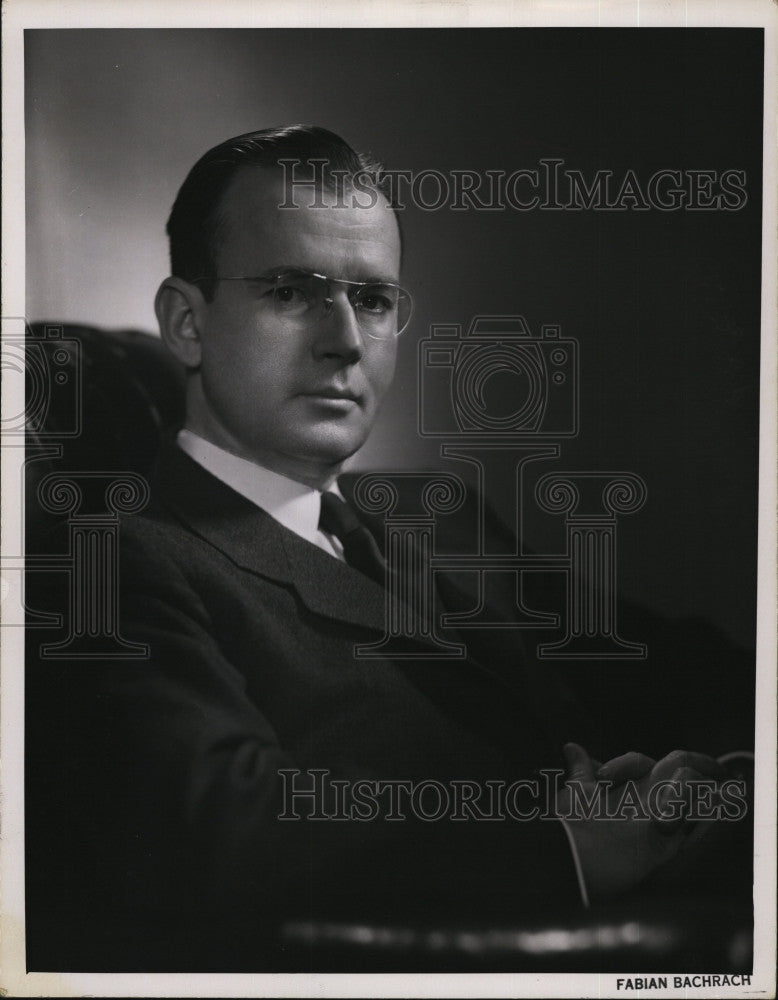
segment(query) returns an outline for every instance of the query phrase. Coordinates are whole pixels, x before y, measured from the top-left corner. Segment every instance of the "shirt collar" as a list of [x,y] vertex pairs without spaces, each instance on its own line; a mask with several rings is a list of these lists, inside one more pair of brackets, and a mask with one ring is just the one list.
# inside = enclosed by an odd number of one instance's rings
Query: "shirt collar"
[[[278,522],[301,537],[315,544],[320,544],[321,533],[318,528],[320,512],[320,492],[312,488],[227,451],[186,428],[178,432],[177,441],[180,448],[210,473],[250,501],[264,510]],[[341,496],[336,483],[329,490]]]

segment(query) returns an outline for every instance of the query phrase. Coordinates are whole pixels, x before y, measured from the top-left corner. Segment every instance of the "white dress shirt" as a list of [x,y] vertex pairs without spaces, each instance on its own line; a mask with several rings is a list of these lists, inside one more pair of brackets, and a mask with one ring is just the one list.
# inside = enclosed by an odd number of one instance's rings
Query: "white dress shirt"
[[[343,562],[342,547],[338,539],[319,529],[320,505],[321,492],[225,450],[187,429],[182,429],[176,437],[180,448],[203,468],[238,493],[265,511],[280,524]],[[342,498],[338,485],[334,484],[329,490]]]

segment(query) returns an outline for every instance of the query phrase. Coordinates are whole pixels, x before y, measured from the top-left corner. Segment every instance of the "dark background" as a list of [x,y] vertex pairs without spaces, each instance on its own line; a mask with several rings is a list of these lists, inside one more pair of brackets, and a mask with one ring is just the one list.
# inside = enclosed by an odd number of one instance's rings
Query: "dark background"
[[[657,211],[403,212],[407,248],[403,281],[415,294],[416,316],[402,339],[397,381],[361,465],[443,467],[436,444],[418,437],[416,406],[417,345],[434,322],[468,325],[474,314],[523,314],[534,331],[552,321],[581,345],[581,430],[555,461],[533,465],[533,474],[576,469],[633,471],[648,483],[648,503],[619,526],[619,577],[622,593],[667,615],[701,616],[744,645],[752,645],[755,631],[762,104],[762,30],[567,29],[301,30],[68,30],[26,32],[28,318],[154,330],[152,298],[167,269],[164,224],[179,184],[201,152],[232,134],[300,120],[324,125],[398,170],[535,170],[541,158],[558,157],[590,179],[598,169],[610,169],[618,180],[631,168],[644,183],[657,169],[745,170],[749,203],[738,212]],[[529,542],[558,552],[561,541],[559,520],[529,517]]]

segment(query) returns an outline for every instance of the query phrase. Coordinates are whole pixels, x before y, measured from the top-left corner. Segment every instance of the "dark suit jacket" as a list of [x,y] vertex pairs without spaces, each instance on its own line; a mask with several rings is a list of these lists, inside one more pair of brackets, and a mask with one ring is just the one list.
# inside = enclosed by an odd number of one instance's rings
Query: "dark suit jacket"
[[[430,661],[424,644],[414,647],[419,657],[394,661],[354,658],[354,645],[381,639],[385,625],[385,592],[378,584],[306,542],[207,473],[175,447],[164,453],[150,508],[125,520],[121,535],[121,635],[150,645],[149,659],[37,663],[33,651],[52,635],[32,632],[28,675],[28,893],[33,967],[181,967],[283,967],[283,956],[272,951],[273,935],[283,920],[338,916],[380,922],[456,915],[498,920],[579,904],[569,847],[559,822],[385,820],[283,820],[283,769],[299,769],[298,787],[310,784],[308,769],[326,769],[333,780],[516,779],[559,763],[565,707],[549,712],[557,693],[529,667],[517,634],[484,661]],[[448,597],[455,605],[460,591],[452,583]]]
[[[536,769],[561,766],[561,745],[566,738],[587,739],[584,723],[564,690],[532,660],[517,629],[467,632],[468,660],[425,660],[425,646],[408,646],[419,658],[380,660],[354,658],[354,644],[374,642],[385,633],[385,592],[379,585],[290,532],[173,447],[163,454],[150,508],[123,523],[119,550],[121,631],[124,638],[149,644],[148,660],[37,661],[38,645],[54,636],[30,629],[27,683],[28,960],[31,969],[287,969],[275,935],[284,921],[317,918],[388,923],[413,919],[507,921],[578,907],[578,891],[567,841],[559,822],[385,820],[279,820],[284,808],[282,770],[325,769],[332,780],[480,781],[534,777]],[[473,600],[464,577],[439,581],[447,609],[471,608]],[[62,591],[47,598],[61,611],[68,600]],[[507,610],[515,594],[490,595]],[[448,541],[457,533],[457,521],[449,521]]]

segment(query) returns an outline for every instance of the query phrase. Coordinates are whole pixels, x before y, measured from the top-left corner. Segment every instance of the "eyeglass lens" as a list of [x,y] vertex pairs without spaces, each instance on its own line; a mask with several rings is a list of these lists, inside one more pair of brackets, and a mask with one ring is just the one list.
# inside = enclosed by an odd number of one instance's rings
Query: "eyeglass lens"
[[[360,326],[367,335],[379,338],[389,338],[397,335],[403,331],[410,319],[411,301],[409,294],[402,289],[390,284],[355,284],[351,286],[344,282],[348,297]],[[332,293],[339,282],[312,274],[289,273],[278,276],[275,281],[273,291],[273,301],[276,314],[288,322],[305,326],[326,315],[332,305]]]

